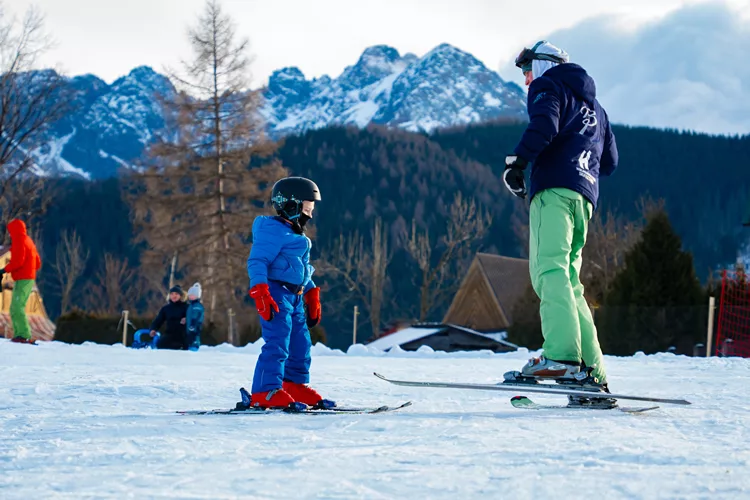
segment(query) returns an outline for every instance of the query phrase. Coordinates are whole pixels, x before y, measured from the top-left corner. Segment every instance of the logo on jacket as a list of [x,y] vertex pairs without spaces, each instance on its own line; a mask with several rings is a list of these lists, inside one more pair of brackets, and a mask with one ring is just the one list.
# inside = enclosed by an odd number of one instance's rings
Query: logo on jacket
[[584,150],[578,158],[578,162],[579,166],[577,168],[579,175],[585,179],[592,184],[595,184],[596,180],[593,175],[589,174],[589,163],[591,155],[591,151],[586,151]]
[[583,126],[579,133],[580,134],[584,134],[585,130],[590,127],[595,127],[598,123],[596,115],[596,111],[591,109],[585,105],[581,108],[580,113],[584,116],[583,121]]

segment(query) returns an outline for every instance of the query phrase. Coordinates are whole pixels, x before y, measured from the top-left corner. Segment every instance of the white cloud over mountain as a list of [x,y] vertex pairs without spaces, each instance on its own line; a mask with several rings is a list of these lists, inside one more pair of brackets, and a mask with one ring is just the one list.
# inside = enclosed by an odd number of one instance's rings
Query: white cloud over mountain
[[[750,134],[750,21],[728,5],[720,3],[704,3],[683,7],[658,20],[633,28],[624,26],[622,20],[607,17],[591,18],[571,28],[550,34],[547,38],[550,42],[563,48],[571,55],[571,60],[582,65],[596,79],[600,103],[604,105],[613,122],[667,128],[686,129],[721,134]],[[518,70],[509,63],[501,74],[519,81]]]

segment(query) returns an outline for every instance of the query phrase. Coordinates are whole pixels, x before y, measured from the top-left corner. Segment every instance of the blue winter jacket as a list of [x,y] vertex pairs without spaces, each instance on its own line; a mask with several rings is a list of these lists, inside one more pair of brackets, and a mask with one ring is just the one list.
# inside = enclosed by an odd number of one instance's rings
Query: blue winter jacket
[[618,154],[615,139],[606,113],[596,99],[596,89],[594,81],[579,64],[566,63],[551,68],[530,84],[528,95],[528,110],[530,122],[514,152],[517,155],[533,163],[530,186],[530,200],[538,192],[551,188],[568,188],[586,197],[596,208],[599,191],[599,176],[610,176],[618,165]]
[[268,283],[268,280],[280,281],[303,287],[307,290],[315,287],[312,277],[314,269],[310,262],[311,241],[306,235],[295,233],[290,224],[277,217],[260,216],[255,219],[252,231],[253,243],[247,265],[251,287],[264,283]]
[[196,347],[200,346],[200,337],[204,320],[204,308],[199,299],[194,301],[190,301],[188,307],[186,315],[186,338],[188,347]]

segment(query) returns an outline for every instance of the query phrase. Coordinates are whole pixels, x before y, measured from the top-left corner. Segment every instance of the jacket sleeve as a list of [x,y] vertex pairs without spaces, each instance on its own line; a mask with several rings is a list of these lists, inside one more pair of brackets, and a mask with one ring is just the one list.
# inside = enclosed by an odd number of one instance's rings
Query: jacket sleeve
[[528,100],[529,123],[519,143],[513,152],[529,162],[534,162],[543,149],[549,145],[559,131],[560,109],[560,97],[556,85],[549,78],[539,77],[530,86]]
[[619,162],[619,157],[615,137],[613,133],[608,118],[607,120],[604,138],[604,146],[602,156],[600,163],[600,176],[610,176],[616,169]]
[[10,273],[14,272],[22,268],[27,257],[27,250],[24,239],[17,238],[12,241],[11,248],[11,258],[9,262],[5,267],[5,272]]
[[41,269],[42,265],[42,263],[40,257],[38,253],[35,254],[36,266],[36,270],[38,271]]
[[310,264],[307,265],[308,268],[309,278],[307,282],[304,287],[303,293],[307,293],[308,291],[313,289],[317,287],[315,283],[312,278],[313,275],[315,271],[315,267]]
[[273,237],[271,226],[265,219],[257,218],[253,225],[253,242],[250,254],[247,263],[247,268],[251,287],[260,284],[266,284],[268,281],[268,268],[280,253],[281,247],[278,242]]
[[150,327],[150,330],[156,331],[157,330],[162,326],[165,320],[165,312],[166,306],[165,306],[160,309],[160,310],[157,316],[152,323]]

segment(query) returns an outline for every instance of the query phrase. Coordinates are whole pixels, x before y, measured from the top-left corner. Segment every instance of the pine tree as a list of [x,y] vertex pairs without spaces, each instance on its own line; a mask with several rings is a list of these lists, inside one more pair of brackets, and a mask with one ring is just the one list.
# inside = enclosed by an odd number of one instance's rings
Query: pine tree
[[599,335],[604,353],[628,356],[639,350],[649,353],[665,351],[672,346],[680,347],[684,350],[700,338],[705,325],[701,320],[703,311],[702,304],[704,295],[694,269],[692,255],[682,250],[682,242],[671,226],[668,216],[662,208],[649,214],[641,238],[625,256],[625,267],[615,278],[605,300],[605,306],[599,313]]

